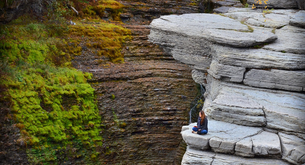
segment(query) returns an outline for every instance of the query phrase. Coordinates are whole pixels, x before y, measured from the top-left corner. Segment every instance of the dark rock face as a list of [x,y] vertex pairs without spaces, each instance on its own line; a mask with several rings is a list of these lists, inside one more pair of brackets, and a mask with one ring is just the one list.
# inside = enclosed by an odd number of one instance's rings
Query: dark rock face
[[190,108],[190,104],[194,99],[197,93],[196,86],[191,77],[191,70],[187,65],[176,62],[172,57],[164,53],[158,46],[154,45],[147,41],[147,37],[149,30],[145,25],[129,25],[126,27],[132,29],[133,40],[126,43],[123,53],[125,53],[125,63],[111,65],[106,68],[95,65],[90,65],[90,59],[99,58],[93,54],[91,58],[87,56],[79,56],[75,58],[75,64],[83,70],[93,73],[94,77],[92,81],[92,85],[96,90],[98,104],[105,128],[102,133],[104,140],[104,144],[101,150],[103,159],[100,161],[111,164],[119,163],[128,164],[135,164],[140,163],[159,164],[180,163],[179,157],[175,158],[178,152],[178,147],[182,140],[180,133],[181,126],[187,124],[187,114]]
[[[15,124],[14,125],[9,110],[9,106],[6,101],[1,99],[0,102],[0,134],[1,132],[0,141],[0,164],[2,165],[17,164],[27,164],[27,158],[25,150],[25,146],[23,142],[21,141],[15,141],[20,137],[20,133],[19,128],[17,128]],[[4,96],[0,94],[1,98],[2,97]]]
[[180,14],[185,13],[197,12],[198,8],[194,5],[189,8],[191,1],[148,1],[144,2],[128,1],[120,1],[127,7],[122,13],[121,18],[126,23],[125,27],[131,29],[133,39],[124,44],[123,50],[125,63],[105,66],[98,65],[95,61],[101,57],[92,53],[87,53],[75,57],[73,64],[77,69],[93,73],[92,85],[96,90],[98,106],[105,125],[104,131],[102,133],[104,139],[103,146],[99,149],[101,153],[101,158],[99,161],[109,164],[137,164],[141,163],[148,164],[180,164],[182,155],[184,150],[180,152],[179,147],[182,141],[180,134],[181,126],[187,124],[187,114],[190,108],[190,104],[195,98],[197,94],[196,84],[191,77],[191,70],[187,65],[179,63],[157,46],[147,41],[149,30],[148,25],[151,20],[165,14],[176,13]]

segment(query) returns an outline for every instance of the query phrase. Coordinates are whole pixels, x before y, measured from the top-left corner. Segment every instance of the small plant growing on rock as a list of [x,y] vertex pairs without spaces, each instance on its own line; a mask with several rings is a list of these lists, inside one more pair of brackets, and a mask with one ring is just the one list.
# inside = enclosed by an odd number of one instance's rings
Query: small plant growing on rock
[[[254,2],[258,5],[262,5],[265,4],[264,8],[267,9],[267,4],[268,0],[257,0]],[[255,4],[253,4],[252,6],[252,10],[253,9],[257,8]]]

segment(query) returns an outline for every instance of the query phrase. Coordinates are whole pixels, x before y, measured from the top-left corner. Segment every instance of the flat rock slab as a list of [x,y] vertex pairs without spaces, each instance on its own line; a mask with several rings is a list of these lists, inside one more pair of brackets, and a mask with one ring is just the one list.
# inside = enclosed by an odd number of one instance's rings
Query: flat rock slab
[[212,14],[185,14],[180,16],[175,15],[163,16],[158,19],[153,20],[150,25],[152,33],[148,36],[150,40],[156,43],[160,43],[160,35],[153,31],[161,31],[169,33],[173,33],[190,36],[192,37],[203,38],[209,41],[232,46],[237,47],[248,47],[263,43],[267,43],[272,42],[278,38],[272,33],[264,30],[264,35],[261,35],[262,32],[259,30],[254,30],[253,33],[249,27],[236,20],[226,17],[218,15]]
[[282,28],[275,30],[275,33],[278,38],[273,44],[270,44],[263,47],[263,49],[273,50],[274,51],[286,53],[292,53],[305,55],[305,49],[304,45],[305,37],[305,29],[292,26],[286,26]]
[[225,15],[229,17],[233,18],[237,20],[242,21],[250,25],[256,26],[258,27],[275,28],[279,28],[289,24],[289,20],[290,20],[288,15],[277,14],[273,13],[269,14],[265,14],[261,12],[250,12],[246,11],[248,12],[242,12],[226,13]]
[[254,68],[258,69],[275,68],[287,70],[298,69],[296,70],[305,69],[305,56],[301,54],[288,53],[278,52],[270,50],[262,49],[254,49],[236,48],[224,47],[226,46],[213,45],[212,49],[215,53],[213,57],[221,64],[228,65],[237,66],[247,68]]
[[255,155],[262,155],[267,156],[276,155],[280,155],[281,153],[281,146],[279,138],[277,134],[272,133],[264,131],[259,134],[252,137],[251,137],[253,145],[253,151]]
[[305,91],[305,71],[295,71],[277,70],[273,69],[269,71],[265,70],[261,70],[253,69],[251,70],[245,74],[245,78],[243,82],[248,85],[257,87],[261,87],[287,90],[292,91],[298,91],[300,92]]
[[298,12],[294,15],[292,17],[290,20],[289,24],[295,26],[303,28],[305,28],[305,11],[303,10],[302,10]]
[[305,162],[305,143],[304,139],[302,139],[294,135],[290,135],[283,133],[279,133],[279,136],[281,140],[283,152],[282,157],[282,159],[284,159],[294,164],[304,164]]
[[[266,128],[278,129],[288,131],[298,132],[300,133],[305,132],[305,127],[304,123],[305,119],[305,95],[297,93],[280,91],[276,91],[267,89],[261,89],[255,88],[239,85],[234,85],[216,80],[214,79],[210,79],[212,88],[208,92],[214,96],[208,96],[208,100],[211,99],[210,103],[205,104],[205,108],[208,113],[208,111],[210,106],[216,104],[224,106],[228,108],[235,107],[247,109],[251,108],[258,109],[262,109],[264,112],[266,117],[267,123]],[[216,85],[213,88],[213,84],[218,84]],[[242,117],[240,120],[244,120]],[[214,116],[209,116],[212,118]],[[219,88],[215,87],[219,86]]]
[[186,152],[183,157],[181,164],[184,165],[230,165],[235,164],[252,165],[256,164],[263,165],[288,165],[290,164],[281,160],[274,159],[258,158],[244,158],[236,156],[228,155],[206,151],[199,151],[188,147]]
[[190,147],[199,149],[204,150],[211,148],[213,151],[223,153],[229,153],[233,154],[235,151],[234,149],[237,142],[247,137],[256,135],[257,134],[263,130],[261,128],[249,127],[222,122],[222,121],[209,120],[209,130],[208,134],[204,135],[200,135],[192,133],[192,127],[196,125],[195,123],[190,125],[189,130],[185,130],[181,132],[182,136],[184,140]]

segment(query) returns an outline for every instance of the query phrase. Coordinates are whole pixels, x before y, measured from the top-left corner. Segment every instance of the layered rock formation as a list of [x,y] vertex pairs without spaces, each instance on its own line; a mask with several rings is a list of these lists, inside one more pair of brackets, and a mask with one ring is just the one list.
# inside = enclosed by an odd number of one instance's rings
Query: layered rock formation
[[192,14],[163,16],[151,23],[151,32],[149,36],[150,41],[161,45],[177,60],[187,64],[193,69],[192,74],[194,81],[204,85],[206,89],[204,105],[203,109],[209,117],[209,133],[204,136],[190,133],[193,124],[183,127],[181,134],[188,147],[181,164],[290,164],[305,164],[305,128],[304,124],[305,116],[305,51],[304,47],[305,37],[304,21],[305,12],[296,10],[275,10],[265,13],[261,11],[246,9],[236,9],[232,8],[225,14],[220,15],[212,14]]
[[190,13],[199,11],[197,5],[190,6],[191,0],[187,1],[158,1],[154,0],[148,1],[134,1],[119,1],[126,7],[122,12],[121,17],[125,27],[131,30],[132,39],[126,42],[122,50],[125,62],[121,64],[102,65],[99,61],[102,57],[96,54],[94,50],[89,48],[82,51],[82,55],[74,57],[73,65],[78,69],[93,73],[92,87],[96,89],[99,110],[105,124],[105,129],[102,133],[104,139],[103,146],[100,150],[101,154],[101,162],[108,164],[179,164],[182,156],[184,152],[183,147],[180,154],[179,148],[182,138],[179,134],[181,127],[187,124],[187,114],[189,110],[191,102],[195,99],[197,92],[196,84],[192,79],[191,74],[191,69],[186,65],[174,60],[172,56],[164,52],[158,45],[154,45],[147,41],[149,32],[150,31],[148,25],[153,18],[158,18],[161,14],[178,13]]

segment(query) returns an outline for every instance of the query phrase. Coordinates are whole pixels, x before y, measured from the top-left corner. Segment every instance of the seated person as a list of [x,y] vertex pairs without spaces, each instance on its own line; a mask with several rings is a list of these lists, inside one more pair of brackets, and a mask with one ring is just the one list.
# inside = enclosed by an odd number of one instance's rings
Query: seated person
[[198,119],[197,124],[197,126],[195,126],[191,129],[193,130],[192,133],[196,133],[201,135],[202,134],[207,134],[208,132],[208,120],[204,112],[205,111],[201,111],[200,110]]

